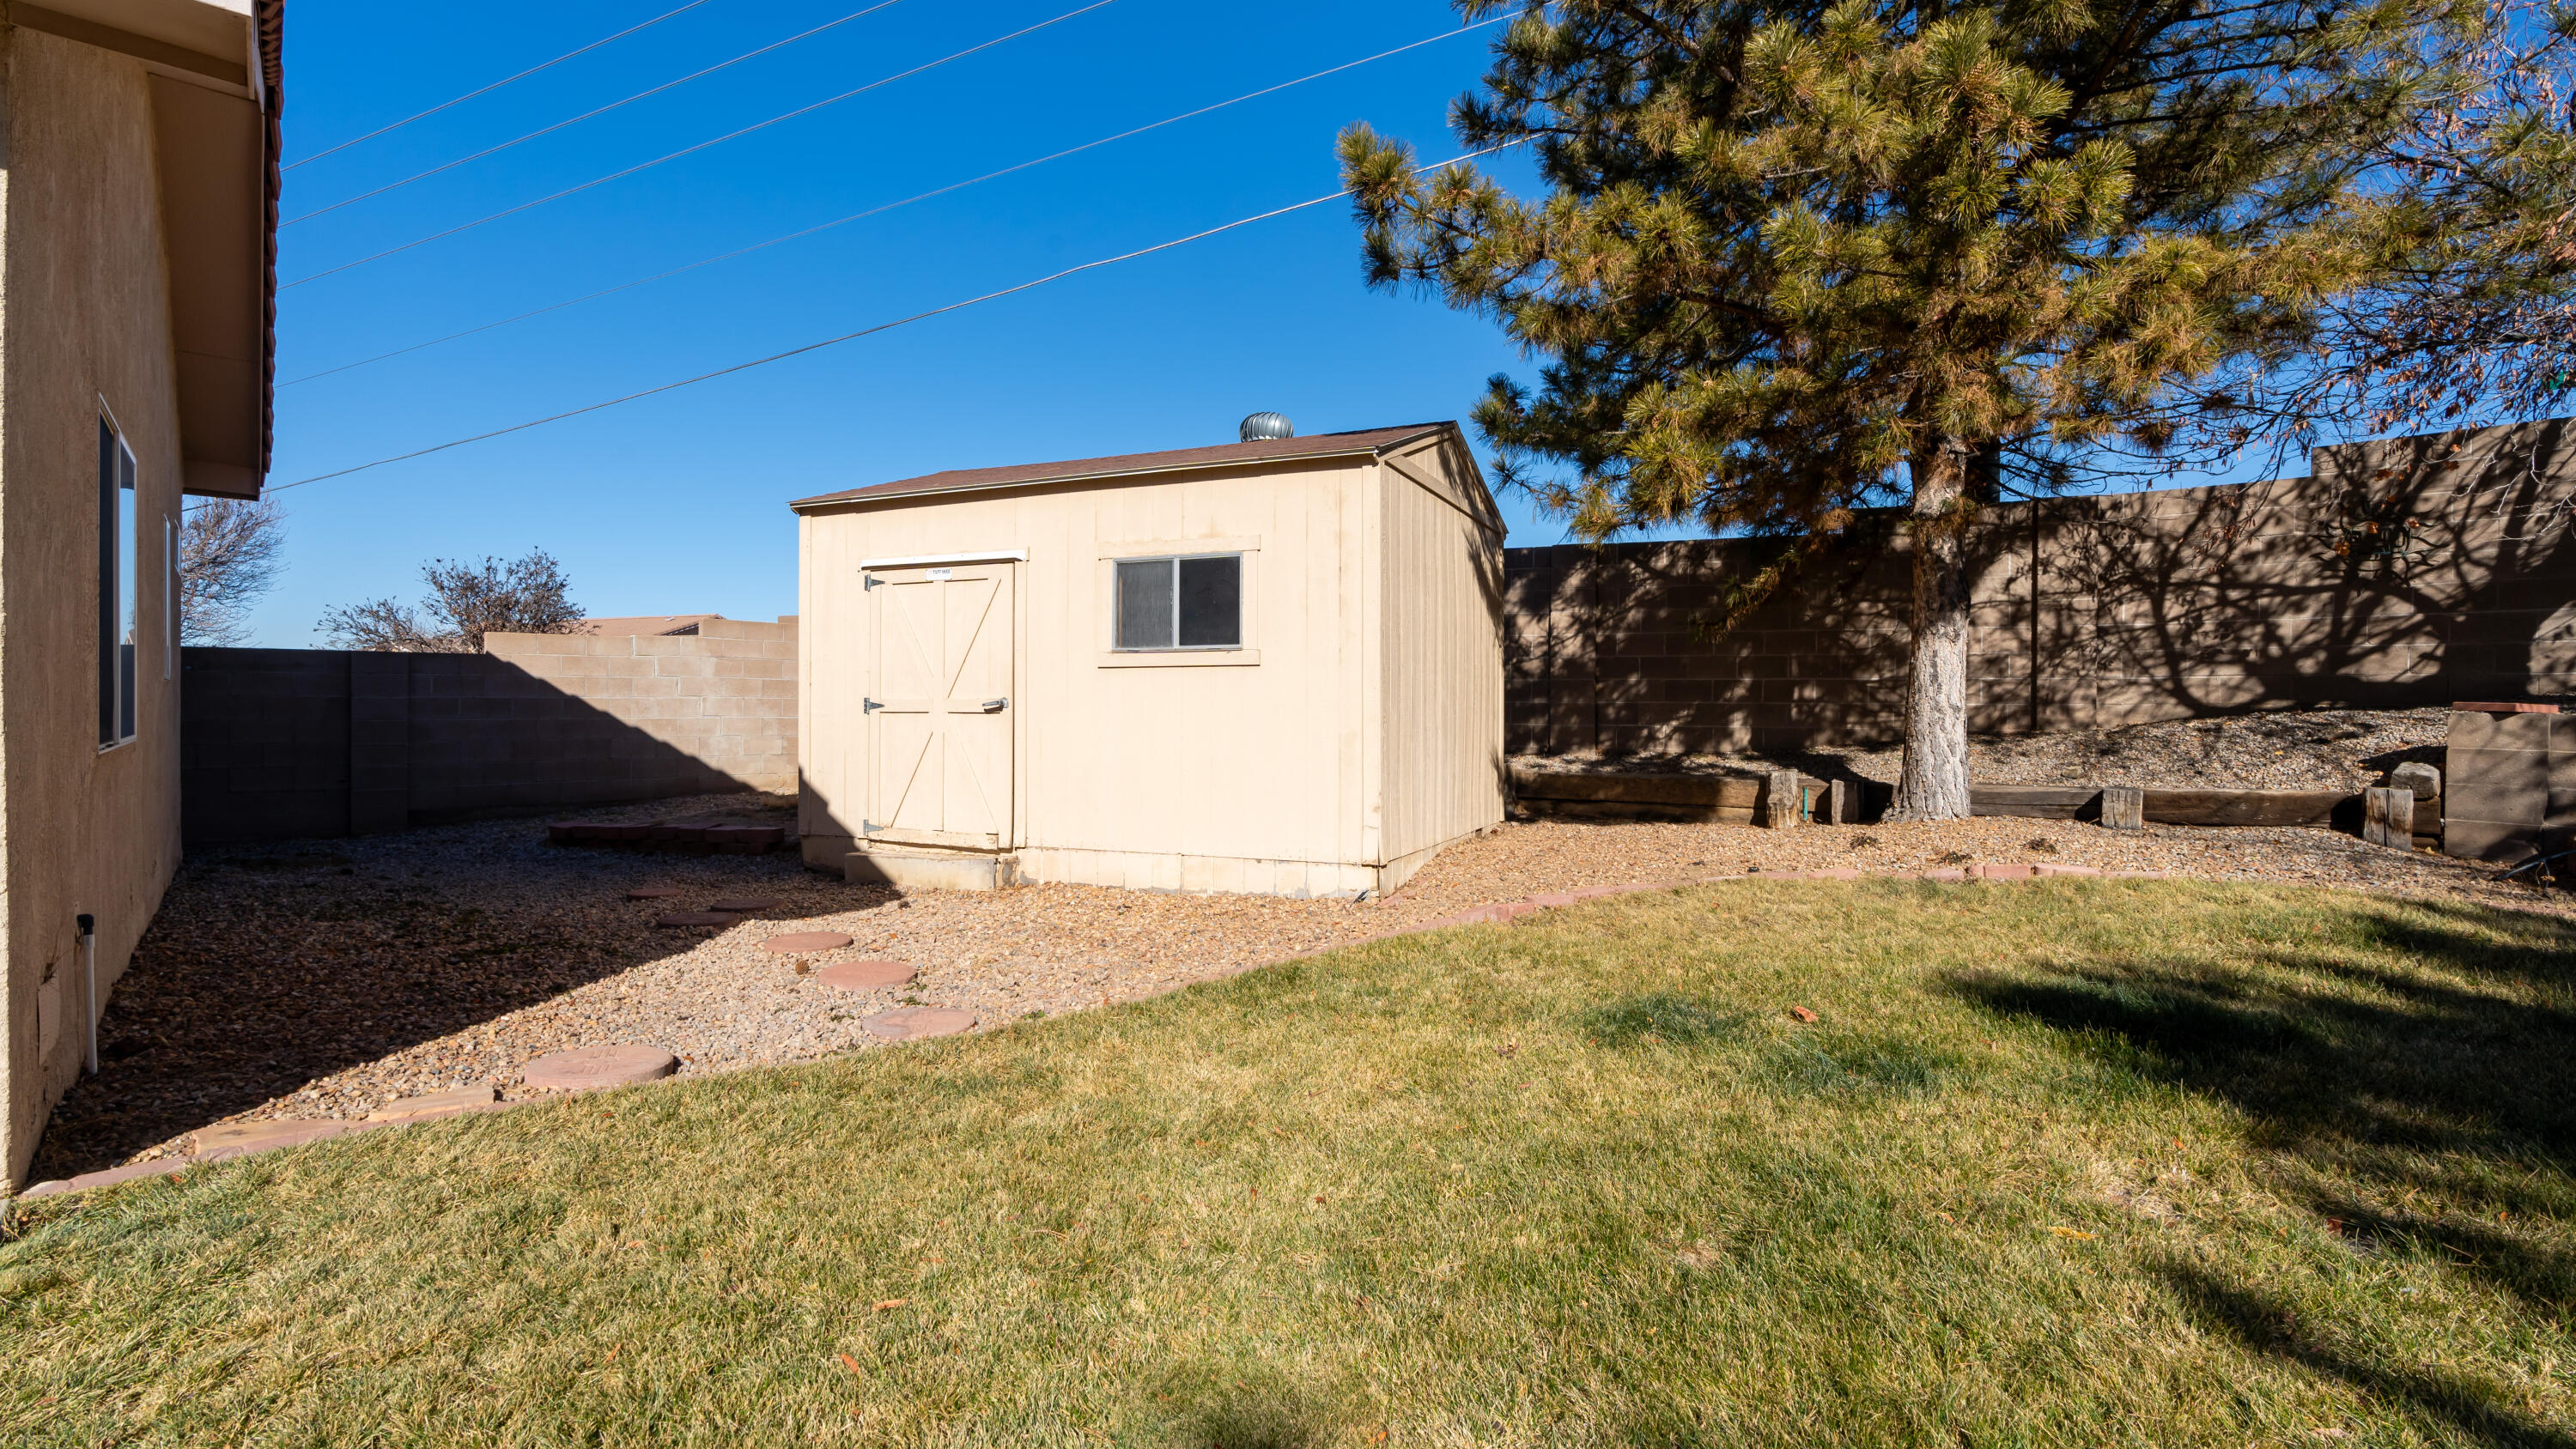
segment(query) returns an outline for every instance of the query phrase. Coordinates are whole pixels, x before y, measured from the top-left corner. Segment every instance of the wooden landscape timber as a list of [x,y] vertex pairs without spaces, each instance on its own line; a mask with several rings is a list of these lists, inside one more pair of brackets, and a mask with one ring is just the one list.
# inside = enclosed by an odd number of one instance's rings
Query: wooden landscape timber
[[[1588,773],[1545,771],[1515,765],[1509,777],[1516,807],[1527,814],[1562,818],[1758,825],[1770,819],[1775,780],[1799,782],[1803,799],[1790,818],[1842,824],[1874,817],[1884,808],[1890,787],[1879,781],[1826,781],[1785,771],[1771,777],[1672,773]],[[2362,829],[2364,796],[2359,792],[2148,788],[2141,791],[2141,823],[2214,827],[2279,827],[2333,829],[2357,834]],[[1987,785],[1972,786],[1970,807],[1975,816],[2087,821],[2103,819],[2104,787],[2097,785]],[[2442,829],[2440,800],[2413,801],[2413,835],[2436,838]]]

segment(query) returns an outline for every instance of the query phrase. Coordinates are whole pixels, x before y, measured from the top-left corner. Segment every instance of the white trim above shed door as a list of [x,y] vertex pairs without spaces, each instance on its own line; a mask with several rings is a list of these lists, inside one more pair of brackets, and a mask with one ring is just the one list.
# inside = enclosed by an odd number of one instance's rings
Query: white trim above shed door
[[968,566],[870,570],[867,575],[870,627],[869,688],[863,703],[868,807],[862,828],[866,841],[999,851],[1012,844],[1015,747],[1015,565],[1004,561]]

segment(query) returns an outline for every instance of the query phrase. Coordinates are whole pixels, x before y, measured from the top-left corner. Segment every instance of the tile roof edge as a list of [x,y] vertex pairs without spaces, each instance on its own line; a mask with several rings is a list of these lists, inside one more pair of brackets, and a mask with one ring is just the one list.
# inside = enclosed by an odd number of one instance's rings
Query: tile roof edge
[[[872,490],[888,486],[879,484],[792,500],[786,506],[798,512],[811,506],[899,499],[918,499],[977,492],[1248,466],[1267,463],[1378,455],[1455,427],[1454,423],[1445,421],[1422,425],[1381,441],[1317,451],[1243,457],[1239,459],[1201,459],[1149,466],[1093,471],[1080,471],[1004,480],[980,480],[944,486],[871,495]],[[1361,429],[1358,433],[1397,431],[1390,429]]]

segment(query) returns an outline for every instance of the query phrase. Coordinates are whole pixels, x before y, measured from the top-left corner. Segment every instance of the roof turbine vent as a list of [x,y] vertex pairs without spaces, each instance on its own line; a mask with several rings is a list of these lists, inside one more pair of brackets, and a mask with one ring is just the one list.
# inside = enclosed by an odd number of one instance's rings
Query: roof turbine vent
[[1294,437],[1293,427],[1287,417],[1277,412],[1265,411],[1254,413],[1244,418],[1239,427],[1239,439],[1243,442],[1290,439]]

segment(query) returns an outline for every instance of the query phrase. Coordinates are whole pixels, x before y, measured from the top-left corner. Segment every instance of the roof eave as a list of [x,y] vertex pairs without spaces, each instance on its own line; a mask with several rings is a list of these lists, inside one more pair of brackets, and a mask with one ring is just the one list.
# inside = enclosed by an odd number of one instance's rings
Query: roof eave
[[1052,486],[1077,482],[1106,481],[1181,473],[1220,471],[1356,457],[1375,457],[1450,428],[1446,423],[1427,426],[1418,431],[1377,443],[1330,450],[1228,460],[1199,460],[1147,467],[1068,473],[1013,480],[983,481],[870,496],[865,489],[791,500],[790,510],[800,513],[836,506],[902,502],[972,493]]

